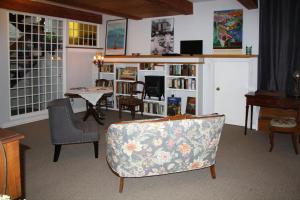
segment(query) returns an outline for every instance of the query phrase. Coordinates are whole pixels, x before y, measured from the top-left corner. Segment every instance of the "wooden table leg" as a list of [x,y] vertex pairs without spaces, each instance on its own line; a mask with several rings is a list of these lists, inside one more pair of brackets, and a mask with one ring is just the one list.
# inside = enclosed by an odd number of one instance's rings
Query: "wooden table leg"
[[250,110],[250,118],[251,116],[250,121],[250,130],[252,130],[252,126],[253,116],[253,105],[249,106],[251,107]]
[[104,118],[98,116],[98,114],[95,109],[94,109],[92,104],[87,101],[86,100],[87,106],[87,110],[83,120],[86,121],[90,114],[91,115],[92,115],[97,122],[101,125],[105,125],[99,120],[103,120]]
[[248,134],[247,133],[247,129],[248,115],[248,110],[249,106],[247,103],[246,108],[246,113],[245,118],[245,122],[244,135]]
[[86,111],[85,115],[83,119],[83,121],[86,121],[90,114],[91,114],[89,108],[89,103],[86,99]]

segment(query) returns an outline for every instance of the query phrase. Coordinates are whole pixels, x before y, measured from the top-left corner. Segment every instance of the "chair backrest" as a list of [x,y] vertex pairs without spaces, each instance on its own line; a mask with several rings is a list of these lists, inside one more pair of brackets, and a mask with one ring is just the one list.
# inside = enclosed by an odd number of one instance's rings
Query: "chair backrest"
[[130,92],[131,96],[136,95],[140,96],[139,97],[139,98],[144,99],[145,93],[145,83],[141,81],[135,81],[137,82],[133,82],[131,85],[131,89]]
[[[107,140],[106,153],[107,157],[107,161],[112,169],[122,177],[136,177],[158,175],[198,169],[208,167],[214,164],[221,134],[225,119],[225,115],[208,115],[203,117],[181,116],[173,117],[169,120],[154,119],[133,121],[114,124],[110,125],[106,134]],[[142,169],[137,171],[137,169]]]
[[76,129],[74,125],[75,116],[72,109],[69,98],[65,98],[63,99],[57,99],[52,101],[48,103],[49,123],[51,135],[51,140],[53,144],[63,143],[64,140],[71,134],[74,129]]
[[109,85],[109,81],[106,79],[98,79],[95,81],[95,85],[101,87],[108,87]]

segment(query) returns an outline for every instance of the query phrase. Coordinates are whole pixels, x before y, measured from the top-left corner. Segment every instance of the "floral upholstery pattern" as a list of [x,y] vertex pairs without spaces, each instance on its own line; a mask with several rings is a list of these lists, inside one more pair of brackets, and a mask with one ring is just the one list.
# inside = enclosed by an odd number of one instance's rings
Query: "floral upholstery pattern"
[[120,177],[137,177],[158,175],[186,171],[208,167],[214,164],[220,138],[225,119],[224,115],[214,115],[208,117],[165,121],[155,120],[132,121],[129,123],[111,124],[107,132],[107,160],[111,168],[118,173]]

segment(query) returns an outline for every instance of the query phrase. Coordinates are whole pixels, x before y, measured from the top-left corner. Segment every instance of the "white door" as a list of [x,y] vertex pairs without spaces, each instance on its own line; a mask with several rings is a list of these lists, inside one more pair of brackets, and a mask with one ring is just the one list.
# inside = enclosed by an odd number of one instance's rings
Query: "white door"
[[249,84],[249,62],[226,62],[222,62],[215,62],[215,82],[214,87],[215,92],[214,99],[214,112],[226,115],[226,119],[225,123],[230,124],[244,126],[245,114],[245,104],[246,100],[244,95],[248,92]]

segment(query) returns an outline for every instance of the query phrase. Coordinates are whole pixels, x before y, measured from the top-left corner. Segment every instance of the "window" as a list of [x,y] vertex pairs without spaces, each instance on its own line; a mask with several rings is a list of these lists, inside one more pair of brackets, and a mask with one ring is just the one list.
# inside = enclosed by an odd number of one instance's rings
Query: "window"
[[97,45],[97,25],[90,24],[84,23],[80,23],[72,21],[69,21],[68,25],[69,35],[69,45],[74,46],[79,46],[96,47]]
[[46,109],[46,103],[52,100],[63,97],[63,21],[51,18],[26,15],[23,14],[9,13],[9,37],[10,71],[10,106],[11,116],[15,116],[34,112],[44,110]]

